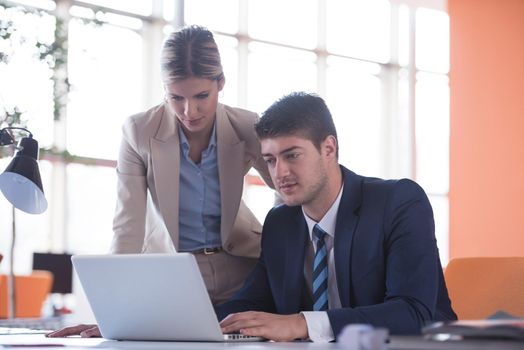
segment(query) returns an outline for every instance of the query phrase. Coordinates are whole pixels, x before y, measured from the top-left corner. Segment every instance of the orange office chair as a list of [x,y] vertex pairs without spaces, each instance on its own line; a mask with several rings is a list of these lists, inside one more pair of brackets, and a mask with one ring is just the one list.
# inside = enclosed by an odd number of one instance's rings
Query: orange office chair
[[444,272],[445,279],[452,305],[459,319],[484,319],[499,311],[503,311],[515,316],[524,317],[524,257],[473,257],[452,259],[448,264]]
[[[15,317],[20,318],[36,318],[41,317],[41,312],[43,304],[51,289],[53,280],[53,276],[51,272],[47,271],[33,271],[30,275],[26,275],[15,276]],[[8,318],[8,304],[7,275],[0,275],[0,318]]]

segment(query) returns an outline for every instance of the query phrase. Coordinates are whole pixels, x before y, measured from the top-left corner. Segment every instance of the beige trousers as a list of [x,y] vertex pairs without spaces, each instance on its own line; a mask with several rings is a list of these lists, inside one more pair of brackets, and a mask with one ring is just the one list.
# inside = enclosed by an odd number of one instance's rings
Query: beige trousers
[[257,259],[234,256],[222,251],[216,253],[207,255],[202,253],[194,254],[212,302],[214,305],[219,304],[230,299],[233,295],[243,284],[246,278],[255,266]]

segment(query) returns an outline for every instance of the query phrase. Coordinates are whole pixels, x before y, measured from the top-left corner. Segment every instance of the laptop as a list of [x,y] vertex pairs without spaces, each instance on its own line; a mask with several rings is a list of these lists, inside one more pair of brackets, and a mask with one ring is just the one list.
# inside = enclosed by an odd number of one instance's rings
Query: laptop
[[189,253],[178,253],[174,254],[132,254],[110,255],[76,255],[72,257],[73,264],[99,327],[102,336],[107,339],[124,340],[191,341],[260,341],[265,339],[258,337],[251,337],[238,334],[222,334],[218,321],[194,256]]

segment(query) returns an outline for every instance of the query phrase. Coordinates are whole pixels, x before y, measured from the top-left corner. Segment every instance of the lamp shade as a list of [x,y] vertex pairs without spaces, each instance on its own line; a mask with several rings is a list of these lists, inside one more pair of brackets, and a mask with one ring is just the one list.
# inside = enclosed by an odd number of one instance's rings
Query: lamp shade
[[44,194],[39,170],[37,161],[38,155],[38,142],[31,137],[26,137],[21,139],[19,145],[19,149],[6,169],[0,176],[0,189],[4,195],[13,206],[18,209],[31,214],[39,214],[43,212],[47,209],[48,204]]

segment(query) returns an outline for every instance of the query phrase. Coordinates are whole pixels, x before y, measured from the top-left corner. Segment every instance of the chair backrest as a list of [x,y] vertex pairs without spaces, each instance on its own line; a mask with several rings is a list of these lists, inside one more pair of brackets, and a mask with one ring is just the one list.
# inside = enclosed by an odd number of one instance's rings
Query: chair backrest
[[[43,304],[51,289],[53,278],[52,272],[46,271],[33,271],[31,275],[25,275],[15,276],[15,317],[22,318],[34,318],[41,317],[41,312]],[[0,318],[8,318],[8,302],[7,279],[7,275],[0,275]]]
[[484,319],[499,311],[503,311],[515,316],[524,317],[524,257],[473,257],[452,259],[448,264],[444,272],[446,283],[453,308],[459,319]]

